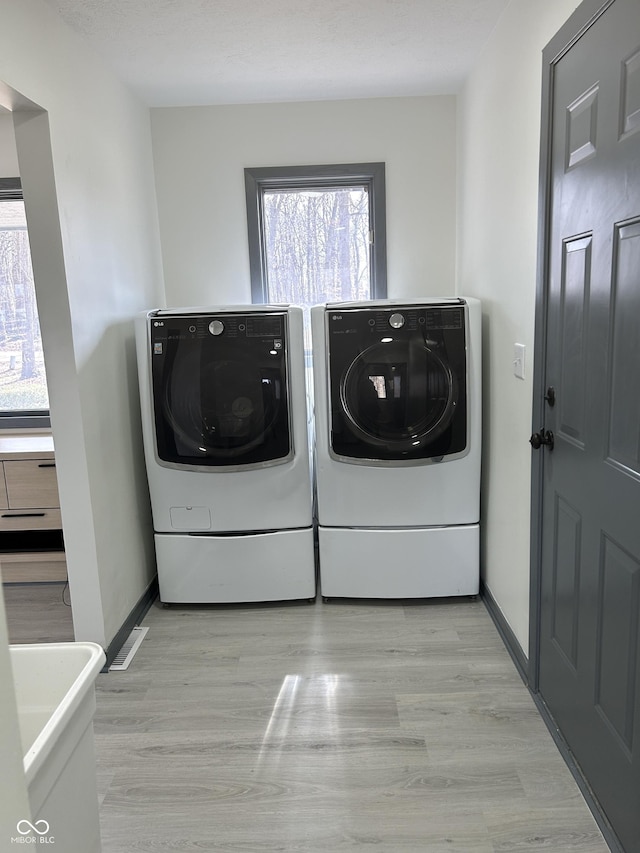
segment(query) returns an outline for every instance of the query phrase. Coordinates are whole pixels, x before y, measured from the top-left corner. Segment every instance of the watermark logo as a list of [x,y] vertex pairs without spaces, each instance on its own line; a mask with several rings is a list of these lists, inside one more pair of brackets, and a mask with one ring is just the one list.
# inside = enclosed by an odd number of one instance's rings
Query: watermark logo
[[55,840],[54,836],[50,835],[50,826],[49,822],[43,819],[38,820],[33,823],[29,820],[23,819],[18,822],[16,826],[17,836],[11,838],[11,844],[55,844]]

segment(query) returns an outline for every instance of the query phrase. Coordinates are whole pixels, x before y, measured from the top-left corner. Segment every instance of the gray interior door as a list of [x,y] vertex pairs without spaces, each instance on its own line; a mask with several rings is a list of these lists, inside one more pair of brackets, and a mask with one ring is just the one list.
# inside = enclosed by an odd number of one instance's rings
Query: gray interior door
[[640,179],[640,1],[614,0],[565,53],[554,60],[550,87],[549,198],[545,248],[546,334],[543,388],[552,388],[539,410],[543,428],[542,440],[555,442],[541,445],[542,462],[540,567],[539,690],[625,850],[640,852]]

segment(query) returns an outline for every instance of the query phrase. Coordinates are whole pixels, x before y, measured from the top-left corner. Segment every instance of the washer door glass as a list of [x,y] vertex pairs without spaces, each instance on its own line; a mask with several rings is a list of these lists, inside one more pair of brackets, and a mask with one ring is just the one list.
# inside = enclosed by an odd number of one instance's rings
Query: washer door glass
[[355,436],[369,446],[402,453],[416,451],[438,438],[449,426],[454,415],[458,396],[458,383],[449,366],[423,342],[414,338],[376,343],[358,355],[344,373],[340,386],[340,401],[347,427]]
[[158,375],[154,374],[157,448],[159,459],[175,464],[222,466],[261,464],[286,460],[291,452],[284,352],[280,352],[274,358],[260,341],[222,347],[215,340],[183,342],[167,347],[163,364],[155,363]]

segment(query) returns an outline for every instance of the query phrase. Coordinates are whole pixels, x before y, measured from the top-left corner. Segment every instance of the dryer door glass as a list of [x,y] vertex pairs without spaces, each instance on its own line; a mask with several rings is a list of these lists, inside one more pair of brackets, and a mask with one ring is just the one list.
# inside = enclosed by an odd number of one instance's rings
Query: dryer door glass
[[220,318],[163,318],[164,326],[153,335],[152,356],[157,449],[159,459],[174,464],[209,466],[259,465],[288,460],[291,452],[287,382],[284,315],[256,318],[225,315]]
[[421,342],[411,339],[375,344],[356,357],[344,374],[341,384],[341,401],[348,428],[370,446],[405,452],[415,451],[442,434],[451,422],[458,396],[457,381],[447,364]]
[[416,461],[442,458],[465,452],[467,447],[466,357],[464,311],[460,305],[431,307],[397,306],[387,308],[333,309],[326,313],[326,327],[329,344],[329,357],[331,420],[331,449],[334,456],[371,461]]

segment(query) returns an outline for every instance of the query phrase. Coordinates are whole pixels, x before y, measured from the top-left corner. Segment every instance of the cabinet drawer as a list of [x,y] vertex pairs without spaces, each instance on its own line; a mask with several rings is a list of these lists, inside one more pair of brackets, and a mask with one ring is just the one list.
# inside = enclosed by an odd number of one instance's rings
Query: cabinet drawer
[[54,460],[40,459],[31,459],[27,460],[18,460],[4,461],[4,472],[8,502],[8,506],[12,509],[25,508],[51,508],[59,506],[59,502],[55,464]]
[[46,529],[57,530],[62,528],[61,513],[58,508],[31,508],[27,509],[0,509],[0,531],[17,530],[29,530]]
[[8,499],[5,481],[3,465],[0,462],[0,509],[8,508]]

